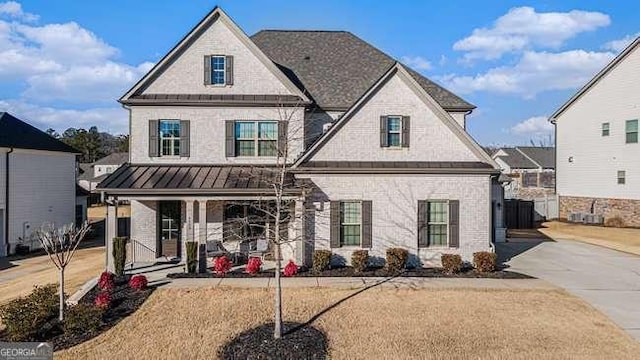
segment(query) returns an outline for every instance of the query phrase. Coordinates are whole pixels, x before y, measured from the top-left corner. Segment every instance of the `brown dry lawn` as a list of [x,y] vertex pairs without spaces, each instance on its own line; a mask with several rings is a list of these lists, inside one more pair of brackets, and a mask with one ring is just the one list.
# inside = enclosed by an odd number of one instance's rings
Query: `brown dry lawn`
[[[331,359],[425,359],[434,358],[521,359],[556,359],[560,358],[585,359],[634,359],[640,351],[640,346],[601,314],[585,303],[559,290],[384,289],[371,288],[339,304],[319,317],[313,324],[328,335]],[[243,331],[272,319],[272,289],[242,289],[209,288],[196,290],[158,289],[137,312],[97,338],[57,354],[61,359],[150,359],[215,358],[216,351],[228,340]],[[334,289],[284,289],[285,320],[304,322],[333,304],[353,294],[358,290]]]
[[[87,209],[87,217],[90,219],[97,219],[106,218],[106,214],[107,206],[92,206]],[[130,217],[130,205],[122,205],[118,207],[118,217]]]
[[[29,294],[32,290],[34,285],[42,285],[58,282],[58,274],[57,270],[46,255],[19,260],[11,260],[9,265],[15,265],[0,271],[0,304],[4,303],[14,298]],[[103,271],[105,264],[105,251],[104,247],[97,247],[93,248],[78,249],[72,261],[67,268],[65,272],[65,282],[66,292],[70,295],[79,289],[84,283],[92,278],[97,276]]]
[[603,227],[599,226],[591,226],[559,222],[548,222],[543,224],[543,228],[538,229],[539,232],[555,240],[560,239],[565,239],[584,242],[609,248],[633,254],[640,255],[640,229]]

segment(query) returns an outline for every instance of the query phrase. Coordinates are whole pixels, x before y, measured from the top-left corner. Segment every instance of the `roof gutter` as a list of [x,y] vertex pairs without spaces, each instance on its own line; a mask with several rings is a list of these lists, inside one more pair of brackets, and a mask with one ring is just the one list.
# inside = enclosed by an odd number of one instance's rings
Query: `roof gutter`
[[5,153],[5,209],[4,214],[5,218],[4,225],[4,236],[5,256],[8,256],[10,251],[9,236],[9,187],[10,189],[9,182],[9,162],[10,154],[14,152],[14,148],[12,146],[9,151]]
[[501,170],[492,168],[475,169],[471,168],[335,168],[317,167],[311,168],[300,167],[288,170],[293,173],[322,174],[405,174],[499,174]]

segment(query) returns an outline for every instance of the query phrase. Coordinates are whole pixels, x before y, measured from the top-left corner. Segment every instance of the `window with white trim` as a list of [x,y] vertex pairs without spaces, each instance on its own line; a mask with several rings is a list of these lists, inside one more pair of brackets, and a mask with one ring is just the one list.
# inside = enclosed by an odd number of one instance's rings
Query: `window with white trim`
[[449,213],[449,205],[447,200],[438,200],[436,201],[428,201],[426,208],[427,212],[426,217],[427,221],[426,228],[427,234],[426,238],[428,241],[429,246],[448,246],[448,235]]
[[626,135],[626,143],[638,143],[638,130],[639,132],[638,120],[627,120],[625,125]]
[[225,62],[225,56],[211,56],[211,84],[216,85],[226,85],[225,72],[226,67]]
[[278,121],[235,121],[235,128],[236,156],[251,156],[270,157],[277,156],[278,125]]
[[617,171],[617,183],[623,185],[626,183],[626,171]]
[[387,142],[389,147],[402,147],[402,117],[398,116],[389,116],[387,119],[387,134],[388,140]]
[[340,246],[361,246],[362,230],[362,204],[358,201],[345,201],[340,203]]
[[180,120],[159,120],[159,138],[161,151],[160,152],[161,156],[180,156]]
[[606,123],[602,123],[602,135],[603,137],[611,135],[610,134],[610,123],[608,122],[604,122]]

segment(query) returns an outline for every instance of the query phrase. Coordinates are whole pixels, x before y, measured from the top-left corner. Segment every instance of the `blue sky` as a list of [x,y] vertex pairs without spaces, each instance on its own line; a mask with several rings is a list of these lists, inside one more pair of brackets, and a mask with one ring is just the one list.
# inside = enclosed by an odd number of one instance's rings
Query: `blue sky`
[[348,30],[453,91],[477,106],[468,121],[468,131],[483,145],[523,144],[548,138],[552,128],[545,122],[547,117],[640,32],[637,20],[640,2],[564,1],[525,2],[519,1],[455,1],[437,2],[397,1],[391,2],[355,1],[203,1],[127,1],[121,0],[77,2],[69,0],[4,2],[0,1],[0,109],[9,111],[42,128],[52,127],[58,130],[95,125],[102,129],[118,133],[127,132],[127,114],[115,101],[216,5],[220,5],[249,36],[261,29],[311,29]]

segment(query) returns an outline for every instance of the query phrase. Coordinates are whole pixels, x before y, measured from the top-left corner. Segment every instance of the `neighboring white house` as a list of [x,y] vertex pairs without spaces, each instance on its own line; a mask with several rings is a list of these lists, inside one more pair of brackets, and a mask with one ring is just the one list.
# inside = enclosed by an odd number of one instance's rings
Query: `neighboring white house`
[[556,125],[557,159],[557,192],[560,197],[560,217],[566,218],[573,213],[591,213],[603,216],[605,221],[616,216],[622,218],[627,226],[640,227],[640,145],[638,136],[640,113],[640,38],[637,38],[609,64],[552,115],[550,121]]
[[[283,258],[307,264],[314,249],[331,249],[337,261],[349,262],[352,251],[365,248],[376,258],[384,257],[387,247],[408,248],[414,263],[439,264],[442,253],[457,253],[470,262],[475,251],[492,251],[493,229],[501,227],[501,189],[496,180],[500,173],[497,164],[465,131],[465,116],[475,107],[350,33],[341,31],[261,31],[249,38],[220,8],[214,8],[172,51],[119,100],[130,112],[130,162],[106,178],[97,188],[111,202],[131,201],[131,238],[138,262],[179,257],[184,262],[185,241],[196,241],[210,249],[221,241],[228,250],[243,251],[242,241],[262,236],[266,223],[251,223],[238,229],[230,227],[239,215],[252,215],[251,203],[273,200],[270,166],[276,165],[277,155],[289,148],[286,198],[292,202],[289,211],[298,216],[289,225],[287,237],[297,240],[285,248]],[[107,245],[116,232],[113,204],[107,216]],[[239,244],[227,245],[225,231],[240,235]],[[250,205],[236,205],[243,200]]]
[[39,241],[33,237],[33,232],[45,223],[52,223],[60,225],[73,223],[75,219],[76,193],[76,150],[56,139],[7,113],[0,113],[0,230],[0,256],[14,253],[18,244],[33,249],[39,247]]
[[509,177],[511,181],[505,184],[505,197],[527,199],[542,197],[555,193],[555,148],[549,147],[515,146],[517,147],[503,147],[494,152],[492,157],[501,168],[502,173]]
[[78,184],[84,189],[90,192],[93,192],[98,184],[107,177],[107,175],[112,173],[123,164],[129,161],[129,154],[126,152],[120,152],[116,153],[113,153],[102,158],[92,163],[86,163],[80,164],[80,173],[78,177]]

